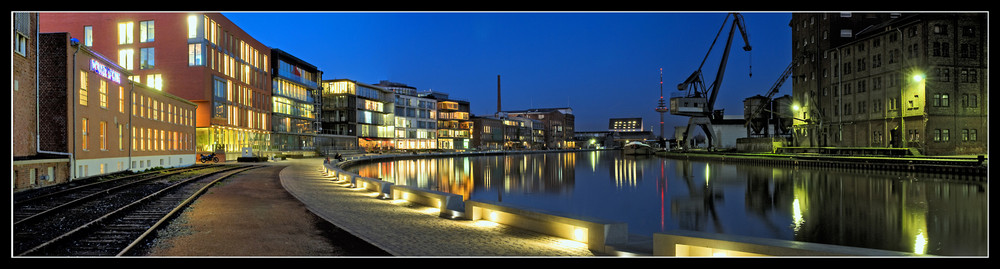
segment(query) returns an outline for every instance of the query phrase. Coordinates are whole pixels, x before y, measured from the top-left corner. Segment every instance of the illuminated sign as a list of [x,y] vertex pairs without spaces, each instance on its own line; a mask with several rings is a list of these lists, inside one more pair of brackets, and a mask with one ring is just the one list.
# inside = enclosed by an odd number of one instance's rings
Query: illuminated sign
[[91,70],[95,72],[101,76],[113,81],[116,83],[120,84],[120,78],[121,74],[118,72],[108,67],[94,59],[90,59],[90,66]]

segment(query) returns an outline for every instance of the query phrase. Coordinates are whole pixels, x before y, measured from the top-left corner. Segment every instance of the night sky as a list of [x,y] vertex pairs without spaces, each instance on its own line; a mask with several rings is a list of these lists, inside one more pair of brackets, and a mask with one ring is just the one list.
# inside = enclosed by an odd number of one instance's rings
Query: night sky
[[[576,117],[576,131],[606,131],[609,118],[642,117],[647,129],[659,135],[659,114],[655,111],[660,93],[660,67],[662,71],[664,97],[681,93],[676,87],[698,68],[724,22],[723,33],[702,68],[707,87],[715,77],[732,19],[725,21],[726,12],[414,12],[389,13],[367,12],[338,13],[272,12],[223,12],[225,16],[257,40],[270,47],[280,49],[314,65],[324,72],[323,79],[348,79],[370,84],[385,80],[407,84],[418,89],[448,93],[451,98],[469,101],[473,115],[491,115],[496,112],[497,75],[501,78],[502,106],[505,111],[538,108],[571,107]],[[782,12],[744,12],[743,16],[752,49],[749,53],[742,50],[744,42],[736,30],[716,109],[725,109],[726,115],[743,115],[742,102],[747,97],[765,94],[791,60],[791,14]],[[664,129],[671,137],[675,126],[686,125],[689,118],[666,113]],[[790,79],[774,97],[792,93]]]

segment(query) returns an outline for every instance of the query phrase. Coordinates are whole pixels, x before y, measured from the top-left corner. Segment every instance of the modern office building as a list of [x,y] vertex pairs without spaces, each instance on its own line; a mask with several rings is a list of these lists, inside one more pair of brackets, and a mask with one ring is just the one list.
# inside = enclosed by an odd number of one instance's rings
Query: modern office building
[[402,150],[424,150],[437,149],[437,100],[433,98],[418,96],[416,88],[402,83],[387,81],[381,81],[375,86],[379,86],[393,92],[395,101],[394,104],[395,148]]
[[271,142],[267,154],[297,155],[312,156],[317,152],[316,141],[317,131],[320,127],[319,115],[322,72],[314,66],[280,49],[271,49],[271,72],[273,81],[271,99]]
[[471,140],[473,127],[473,123],[470,117],[470,105],[468,101],[451,99],[447,93],[428,91],[418,92],[418,96],[437,99],[437,107],[438,112],[437,121],[437,128],[438,149],[464,151],[472,148]]
[[988,110],[987,15],[982,13],[794,13],[789,24],[792,28],[794,64],[792,106],[796,120],[793,126],[794,145],[809,147],[868,147],[909,148],[926,155],[987,154],[988,136]]
[[392,92],[381,87],[362,83],[346,79],[322,80],[322,133],[336,136],[332,142],[335,147],[346,149],[362,149],[369,151],[392,150],[395,146],[394,140],[395,134],[394,103],[394,96]]
[[128,170],[138,171],[156,167],[180,167],[195,164],[195,116],[196,104],[165,92],[127,79],[132,74],[111,60],[83,45],[67,33],[44,33],[39,35],[38,51],[40,59],[38,71],[39,84],[37,106],[42,112],[38,113],[38,131],[45,136],[39,136],[38,143],[50,151],[69,153],[69,176],[70,180]]
[[66,32],[94,51],[105,56],[131,74],[122,80],[133,81],[192,102],[196,104],[197,153],[216,153],[228,160],[234,160],[247,150],[258,152],[266,150],[270,141],[272,90],[270,50],[220,14],[188,12],[114,13],[82,12],[74,13],[45,12],[40,14],[40,32]]
[[549,108],[533,109],[514,111],[506,111],[505,113],[510,117],[522,117],[540,121],[545,126],[544,133],[544,146],[548,149],[557,149],[576,148],[574,137],[574,126],[575,118],[572,112],[572,108]]

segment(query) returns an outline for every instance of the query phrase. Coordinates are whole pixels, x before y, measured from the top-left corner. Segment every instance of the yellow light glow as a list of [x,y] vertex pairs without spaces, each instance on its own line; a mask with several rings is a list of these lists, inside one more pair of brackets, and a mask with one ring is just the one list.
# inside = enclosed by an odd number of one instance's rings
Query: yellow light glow
[[915,243],[914,246],[914,253],[919,254],[925,254],[927,241],[924,235],[923,231],[921,231],[916,237]]
[[585,235],[583,229],[579,228],[575,228],[577,229],[574,229],[574,240],[578,241],[582,241],[581,242],[585,240]]
[[554,244],[560,247],[567,248],[585,248],[588,246],[584,243],[571,240],[561,239],[557,239],[555,243]]
[[480,220],[475,222],[474,221],[474,225],[478,227],[491,228],[499,226],[499,224],[497,223],[485,220]]
[[404,201],[405,200],[409,200],[409,193],[403,193],[402,197]]
[[923,75],[921,74],[917,74],[913,76],[913,81],[916,82],[921,82],[923,78]]
[[715,250],[713,254],[714,257],[724,257],[728,256],[726,252],[723,250]]
[[495,212],[490,212],[489,217],[490,220],[495,222],[498,221],[498,213],[494,211]]
[[441,210],[438,208],[429,207],[423,210],[425,213],[432,214],[440,214]]

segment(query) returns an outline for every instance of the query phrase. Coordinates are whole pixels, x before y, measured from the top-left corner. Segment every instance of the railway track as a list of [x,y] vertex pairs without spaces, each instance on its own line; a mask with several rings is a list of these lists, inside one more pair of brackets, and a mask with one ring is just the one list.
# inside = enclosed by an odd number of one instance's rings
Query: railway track
[[[81,193],[90,193],[82,197],[75,195],[73,191],[50,195],[46,198],[34,198],[31,203],[44,205],[39,213],[27,214],[14,224],[13,253],[18,256],[117,256],[126,255],[164,222],[213,184],[228,177],[261,166],[210,166],[197,169],[178,170],[158,175],[137,177],[114,184],[77,189]],[[15,207],[15,216],[19,209],[36,212],[38,208]]]

